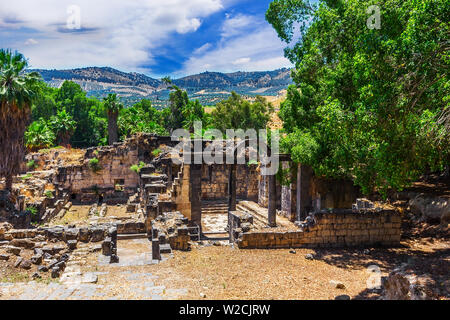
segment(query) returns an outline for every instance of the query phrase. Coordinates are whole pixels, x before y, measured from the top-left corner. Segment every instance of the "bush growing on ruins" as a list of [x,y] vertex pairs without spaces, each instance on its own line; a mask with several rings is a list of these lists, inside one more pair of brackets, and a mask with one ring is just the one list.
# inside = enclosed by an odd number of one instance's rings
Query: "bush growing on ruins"
[[35,170],[38,166],[38,165],[35,160],[30,160],[26,165],[29,170]]
[[162,150],[158,148],[152,151],[152,155],[155,157],[158,157],[162,152]]
[[101,168],[99,164],[99,160],[96,158],[94,158],[89,160],[89,165],[90,169],[94,172],[97,172],[101,170]]
[[25,211],[33,216],[36,216],[38,211],[36,207],[30,206],[28,206]]
[[54,198],[53,193],[52,191],[48,190],[45,192],[45,196],[49,199],[53,199]]
[[21,180],[25,181],[31,178],[32,176],[33,175],[29,173],[21,177]]
[[146,164],[144,162],[140,162],[139,165],[134,165],[130,167],[130,171],[131,170],[136,173],[138,174],[141,170],[144,166],[145,167]]

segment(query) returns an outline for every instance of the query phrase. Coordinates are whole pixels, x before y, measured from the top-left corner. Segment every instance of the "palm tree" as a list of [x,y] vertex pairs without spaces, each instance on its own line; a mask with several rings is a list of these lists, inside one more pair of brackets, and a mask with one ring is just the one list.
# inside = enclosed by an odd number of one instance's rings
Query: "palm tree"
[[117,120],[118,122],[119,111],[124,107],[119,101],[116,94],[108,94],[108,97],[104,98],[105,106],[107,111],[108,117],[108,141],[109,145],[111,145],[119,140],[118,131],[118,127]]
[[65,147],[70,147],[70,141],[71,137],[75,131],[76,127],[76,123],[71,115],[67,113],[65,109],[60,110],[62,111],[58,111],[56,115],[51,117],[49,123],[50,126],[57,137],[57,143]]
[[53,147],[55,139],[55,135],[49,127],[44,119],[40,118],[39,120],[34,122],[30,125],[25,133],[25,140],[26,146],[29,151],[37,151],[41,149]]
[[1,152],[0,157],[0,177],[5,177],[5,187],[7,191],[12,191],[12,186],[13,176],[19,172],[20,164],[22,163],[25,151],[24,144],[24,135],[31,111],[31,106],[37,92],[36,85],[40,78],[39,74],[35,73],[25,73],[28,64],[23,55],[19,53],[1,49],[0,52],[0,148]]

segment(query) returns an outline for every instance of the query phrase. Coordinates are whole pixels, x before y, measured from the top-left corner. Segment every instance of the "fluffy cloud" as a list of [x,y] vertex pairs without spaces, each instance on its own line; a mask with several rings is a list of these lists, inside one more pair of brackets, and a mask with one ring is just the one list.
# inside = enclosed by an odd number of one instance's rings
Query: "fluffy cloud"
[[271,70],[284,67],[290,67],[293,65],[283,55],[283,50],[286,44],[281,41],[272,27],[260,19],[257,19],[253,16],[248,16],[240,14],[234,16],[228,15],[222,26],[221,38],[217,45],[196,49],[202,53],[193,56],[184,64],[184,68],[179,74],[189,74],[206,71],[211,71],[232,72],[240,70],[251,71]]
[[[152,49],[161,45],[175,32],[182,34],[195,31],[201,26],[201,19],[223,9],[221,0],[148,0],[77,0],[16,0],[14,1],[0,1],[0,26],[3,31],[0,35],[2,45],[20,50],[29,58],[33,67],[46,68],[67,68],[85,66],[110,66],[129,71],[136,71],[140,65],[152,63]],[[76,10],[68,10],[74,2],[80,9],[81,29],[68,29],[67,26],[77,21]],[[15,37],[7,36],[4,30],[13,34]]]

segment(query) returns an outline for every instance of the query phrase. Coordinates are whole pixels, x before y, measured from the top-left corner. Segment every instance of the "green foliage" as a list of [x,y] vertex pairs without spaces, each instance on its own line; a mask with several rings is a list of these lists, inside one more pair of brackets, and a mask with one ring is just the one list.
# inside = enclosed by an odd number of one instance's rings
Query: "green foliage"
[[152,155],[155,157],[158,157],[162,152],[162,150],[158,148],[152,151]]
[[21,177],[21,180],[25,181],[33,177],[33,175],[29,173]]
[[145,167],[146,164],[144,162],[140,162],[138,165],[134,165],[130,167],[130,171],[131,170],[136,173],[138,174],[141,170],[141,169]]
[[38,166],[38,164],[34,161],[36,160],[31,160],[29,161],[28,161],[26,165],[29,170],[35,170]]
[[101,170],[101,166],[99,164],[99,160],[96,158],[94,158],[89,160],[89,165],[90,169],[94,172],[97,172]]
[[34,217],[35,216],[36,216],[38,212],[37,208],[32,206],[28,206],[25,211],[27,212]]
[[[449,107],[449,72],[448,37],[450,33],[448,0],[401,1],[397,0],[368,1],[364,0],[334,1],[321,0],[316,6],[301,0],[277,0],[272,2],[266,16],[277,32],[280,38],[290,44],[285,54],[297,67],[292,73],[296,85],[289,87],[286,101],[282,103],[279,115],[283,121],[286,135],[281,148],[291,153],[295,161],[311,165],[317,174],[329,177],[342,177],[351,178],[367,193],[377,190],[384,193],[390,188],[402,189],[426,170],[441,170],[450,163],[450,151],[444,123],[437,121],[443,110]],[[381,10],[382,28],[371,30],[365,25],[369,16],[366,12],[369,5],[378,5]],[[298,42],[294,43],[295,26],[300,26]]]
[[31,151],[36,151],[40,149],[49,148],[53,146],[55,142],[55,136],[53,132],[46,122],[43,118],[42,118],[34,122],[30,125],[25,133],[25,143],[27,148]]
[[60,110],[62,111],[58,111],[56,115],[50,117],[50,119],[48,123],[54,134],[56,135],[58,144],[69,144],[71,136],[72,136],[76,128],[76,122],[74,121],[72,116],[67,113],[65,109]]
[[53,199],[54,197],[53,192],[49,190],[48,189],[45,193],[45,196],[50,199]]
[[230,98],[217,104],[215,109],[212,113],[211,126],[225,133],[226,129],[253,129],[257,130],[266,128],[267,123],[270,119],[270,115],[273,111],[273,106],[262,97],[258,96],[253,103],[245,99],[233,91]]

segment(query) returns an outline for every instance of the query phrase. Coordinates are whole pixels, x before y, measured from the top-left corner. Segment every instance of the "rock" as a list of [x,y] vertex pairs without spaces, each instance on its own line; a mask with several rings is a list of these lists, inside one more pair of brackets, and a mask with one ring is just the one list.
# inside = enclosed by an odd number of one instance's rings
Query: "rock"
[[66,241],[75,240],[77,240],[79,235],[80,230],[77,228],[70,228],[65,231],[65,237]]
[[337,289],[344,289],[346,288],[344,284],[341,282],[333,280],[332,281],[331,279],[330,284],[333,286]]
[[102,251],[102,245],[94,245],[90,247],[90,251],[93,252],[93,253]]
[[10,241],[0,241],[0,247],[3,247],[9,245]]
[[58,260],[54,259],[52,260],[47,264],[47,268],[50,269],[52,269],[58,262]]
[[63,253],[59,259],[59,261],[62,261],[67,262],[69,259],[70,258],[68,254],[64,253],[64,255]]
[[8,231],[14,228],[13,227],[10,223],[5,222],[1,222],[3,223],[0,223],[0,235],[3,235]]
[[29,260],[24,260],[20,263],[20,267],[23,269],[27,270],[31,269],[32,265],[32,262]]
[[23,260],[23,259],[22,257],[18,257],[15,262],[14,267],[17,268],[19,267]]
[[91,231],[92,232],[91,239],[92,242],[99,242],[103,240],[104,239],[105,231],[104,229],[99,227],[94,227],[96,228],[92,228]]
[[86,243],[90,241],[91,233],[89,229],[85,227],[79,229],[79,233],[78,240],[82,242]]
[[34,254],[37,255],[43,255],[44,253],[42,249],[40,248],[35,248],[34,250]]
[[111,253],[112,245],[112,241],[110,237],[108,237],[103,241],[102,246],[102,254],[106,256],[111,256],[112,252]]
[[112,254],[110,258],[110,262],[111,264],[114,263],[119,263],[119,258],[116,254]]
[[45,266],[39,266],[38,268],[38,272],[47,272],[48,270],[49,269]]
[[10,245],[17,247],[19,247],[27,249],[34,249],[35,245],[36,244],[32,241],[28,239],[13,239],[10,243]]
[[399,268],[390,273],[388,277],[384,277],[382,280],[383,294],[383,299],[388,300],[428,300],[432,298],[427,295],[425,287],[421,284],[419,279],[414,275],[403,271]]
[[43,255],[44,259],[52,259],[53,257],[54,256],[48,253],[44,253],[44,257]]
[[84,274],[83,274],[81,282],[87,284],[94,284],[98,282],[98,276],[96,274],[92,273],[86,273]]
[[200,293],[200,297],[202,298],[206,298],[206,294],[204,293]]
[[68,249],[72,251],[76,249],[77,247],[77,245],[78,241],[76,240],[69,240],[67,241]]
[[351,300],[350,296],[346,295],[338,295],[340,296],[336,296],[335,299],[336,300]]
[[409,204],[411,212],[417,215],[419,215],[425,220],[429,222],[439,222],[443,224],[448,221],[450,223],[450,200],[445,198],[427,196],[423,194],[420,194],[413,199],[409,201]]
[[10,255],[4,254],[0,254],[0,261],[8,261],[10,257]]
[[289,251],[289,253],[294,254],[296,254],[296,251],[292,249]]
[[6,246],[8,247],[5,247],[7,253],[10,253],[15,255],[18,256],[20,255],[22,249],[18,247],[10,246]]
[[35,272],[34,274],[33,272],[32,279],[41,279],[42,278],[40,274],[38,272]]
[[51,275],[52,278],[59,278],[60,274],[60,269],[56,267],[54,267],[50,270],[52,270]]
[[314,255],[310,254],[306,254],[305,257],[305,259],[310,260],[314,260]]
[[36,265],[40,265],[42,263],[43,259],[43,254],[36,254],[31,257],[31,262]]
[[53,254],[57,254],[66,249],[66,247],[61,245],[56,245],[58,246],[54,246],[53,249]]

